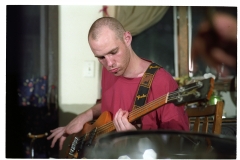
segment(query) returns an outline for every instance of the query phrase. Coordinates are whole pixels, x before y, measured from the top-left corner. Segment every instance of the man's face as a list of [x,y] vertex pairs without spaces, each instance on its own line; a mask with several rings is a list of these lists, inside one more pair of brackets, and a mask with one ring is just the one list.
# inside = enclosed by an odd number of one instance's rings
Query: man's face
[[107,28],[104,28],[101,33],[97,39],[98,40],[94,40],[90,37],[89,40],[90,47],[95,56],[96,57],[97,57],[100,63],[110,72],[116,76],[120,76],[123,75],[128,65],[130,58],[130,51],[128,46],[129,45],[125,43],[125,41],[126,40],[122,41],[116,37],[113,31]]

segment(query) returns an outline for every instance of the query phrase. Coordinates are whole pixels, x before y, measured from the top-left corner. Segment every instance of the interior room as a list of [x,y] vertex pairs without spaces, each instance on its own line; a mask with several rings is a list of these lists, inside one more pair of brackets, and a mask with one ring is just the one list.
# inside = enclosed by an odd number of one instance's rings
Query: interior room
[[[226,13],[235,19],[237,25],[237,7],[179,6],[138,6],[76,5],[6,5],[6,12],[6,135],[6,145],[5,158],[64,158],[73,139],[72,135],[66,138],[62,150],[58,151],[58,143],[51,149],[51,140],[46,139],[52,129],[66,125],[76,116],[93,106],[101,97],[101,76],[102,66],[94,55],[88,43],[88,32],[91,25],[95,20],[101,17],[113,17],[119,20],[132,35],[132,48],[140,57],[152,60],[168,71],[177,82],[180,87],[210,77],[214,78],[214,88],[207,103],[216,105],[218,101],[224,101],[221,116],[219,132],[223,135],[236,138],[237,103],[237,63],[228,66],[225,62],[217,69],[207,63],[211,60],[208,55],[192,54],[199,50],[198,39],[199,33],[204,25],[205,21],[211,21],[213,13],[218,12]],[[229,45],[225,41],[223,47],[230,48],[235,63],[237,60],[237,40]],[[207,133],[211,133],[215,119],[211,119]],[[192,103],[185,106],[190,108],[197,104]],[[215,42],[219,39],[214,39],[208,38]],[[232,30],[231,34],[237,33]],[[205,35],[210,36],[211,32]],[[189,127],[193,127],[193,122]]]

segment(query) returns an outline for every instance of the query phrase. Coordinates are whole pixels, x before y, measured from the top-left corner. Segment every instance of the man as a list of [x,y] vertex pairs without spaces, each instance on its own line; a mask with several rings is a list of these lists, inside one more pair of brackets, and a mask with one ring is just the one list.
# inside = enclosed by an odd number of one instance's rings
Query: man
[[[132,50],[131,45],[132,37],[130,32],[124,30],[123,26],[115,19],[110,17],[104,17],[95,21],[89,30],[88,39],[91,49],[95,56],[103,66],[102,75],[102,92],[101,103],[98,103],[72,120],[68,125],[51,130],[51,135],[47,138],[48,140],[53,138],[51,146],[52,148],[59,138],[59,148],[61,151],[63,143],[68,135],[81,131],[85,123],[97,118],[103,111],[108,111],[112,113],[113,117],[113,122],[117,131],[137,130],[136,126],[130,123],[127,118],[129,113],[132,109],[140,80],[151,63],[150,61],[142,59],[136,55],[136,53]],[[170,103],[163,106],[156,110],[149,113],[141,118],[141,129],[147,130],[162,129],[182,130],[189,131],[187,112],[186,114],[184,110],[184,106],[179,106],[177,107]],[[173,92],[178,87],[176,82],[168,72],[161,68],[156,73],[148,96],[147,103],[169,92]]]

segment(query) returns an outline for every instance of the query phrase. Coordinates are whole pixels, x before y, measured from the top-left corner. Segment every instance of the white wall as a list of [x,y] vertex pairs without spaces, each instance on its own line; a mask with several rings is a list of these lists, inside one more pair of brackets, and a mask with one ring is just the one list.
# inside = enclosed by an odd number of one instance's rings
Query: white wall
[[[95,103],[96,99],[99,95],[99,64],[98,60],[94,57],[92,52],[89,47],[87,37],[89,28],[94,21],[103,15],[99,11],[102,6],[74,6],[59,6],[59,48],[60,60],[59,64],[60,74],[59,81],[60,79],[59,94],[59,100],[60,106],[67,104],[91,104]],[[94,61],[95,65],[94,72],[94,77],[83,77],[83,66],[84,62],[89,60]],[[61,108],[65,111],[69,111],[69,108]]]
[[[78,114],[84,111],[93,105],[100,96],[100,65],[97,59],[93,55],[88,43],[88,31],[92,23],[98,18],[102,17],[102,12],[98,12],[101,10],[102,6],[94,5],[85,6],[79,5],[69,6],[71,5],[63,5],[59,7],[59,104],[60,108],[59,115],[59,125],[62,126],[67,124],[71,120]],[[83,77],[84,62],[89,60],[94,62],[94,77]],[[71,137],[66,140],[63,149],[60,153],[60,157],[65,157],[66,153],[67,146]]]

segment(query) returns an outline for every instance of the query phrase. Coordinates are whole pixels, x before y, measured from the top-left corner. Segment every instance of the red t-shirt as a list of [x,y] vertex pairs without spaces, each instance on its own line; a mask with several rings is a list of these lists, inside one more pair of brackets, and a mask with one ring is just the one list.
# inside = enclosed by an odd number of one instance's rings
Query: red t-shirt
[[[121,108],[130,112],[132,110],[134,103],[136,94],[141,78],[127,78],[120,76],[115,76],[104,68],[103,67],[102,74],[102,109],[101,107],[102,112],[107,111],[111,112],[114,116],[120,107]],[[174,130],[183,130],[188,131],[189,129],[188,116],[184,109],[184,106],[176,106],[172,103],[168,103],[157,109],[147,114],[141,118],[142,122],[142,129],[145,130],[165,129]],[[157,71],[154,77],[154,79],[152,83],[152,87],[150,88],[148,96],[147,103],[159,97],[168,93],[168,92],[172,92],[176,90],[178,86],[176,82],[168,72],[162,68]]]

